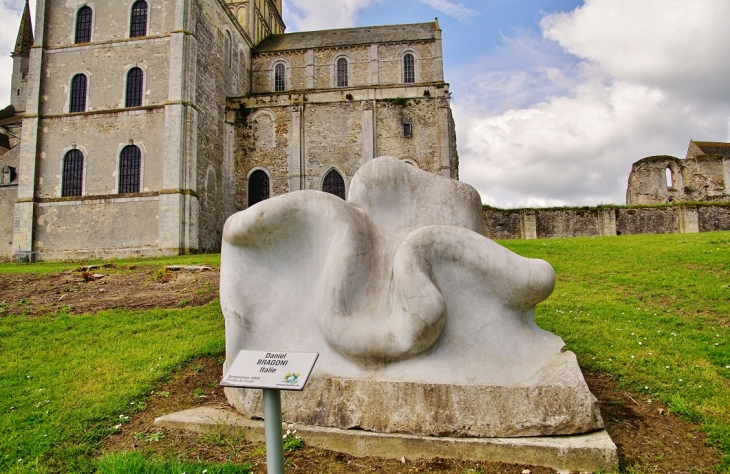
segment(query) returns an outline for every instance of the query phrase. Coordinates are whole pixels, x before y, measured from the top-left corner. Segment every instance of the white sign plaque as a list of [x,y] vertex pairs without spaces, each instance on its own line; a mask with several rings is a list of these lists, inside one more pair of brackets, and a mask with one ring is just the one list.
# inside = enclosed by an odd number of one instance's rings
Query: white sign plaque
[[302,391],[318,357],[318,353],[293,352],[281,351],[251,351],[241,350],[231,366],[221,380],[220,385],[226,387],[254,388]]

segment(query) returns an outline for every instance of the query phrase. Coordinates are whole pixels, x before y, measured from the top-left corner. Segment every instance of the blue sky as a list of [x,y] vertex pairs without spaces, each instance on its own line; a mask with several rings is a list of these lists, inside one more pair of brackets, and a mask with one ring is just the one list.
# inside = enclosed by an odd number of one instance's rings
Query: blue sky
[[[451,83],[452,103],[457,129],[461,179],[477,188],[484,202],[498,207],[616,204],[624,203],[630,164],[646,156],[665,154],[684,157],[690,139],[702,141],[730,141],[730,29],[726,25],[730,12],[729,0],[453,0],[284,0],[284,18],[288,32],[345,27],[432,21],[437,16],[442,29],[446,81]],[[8,27],[0,35],[0,103],[7,103],[11,64],[8,55],[13,46],[23,0],[0,0],[0,10]]]

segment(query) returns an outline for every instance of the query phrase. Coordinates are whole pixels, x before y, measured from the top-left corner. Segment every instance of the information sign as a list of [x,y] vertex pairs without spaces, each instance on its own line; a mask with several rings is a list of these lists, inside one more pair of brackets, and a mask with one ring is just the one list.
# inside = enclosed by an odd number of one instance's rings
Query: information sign
[[251,351],[241,350],[229,369],[221,380],[220,385],[226,387],[253,388],[302,391],[318,357],[318,353],[264,351]]

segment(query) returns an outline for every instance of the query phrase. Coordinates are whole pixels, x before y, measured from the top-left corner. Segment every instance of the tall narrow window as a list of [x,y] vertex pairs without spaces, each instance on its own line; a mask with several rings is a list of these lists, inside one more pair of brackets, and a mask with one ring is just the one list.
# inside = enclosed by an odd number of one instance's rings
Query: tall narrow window
[[144,80],[143,71],[139,68],[136,67],[129,70],[127,77],[126,97],[125,104],[126,107],[137,107],[142,105],[143,101],[143,84]]
[[232,64],[232,41],[230,32],[226,31],[225,33],[224,46],[224,54],[227,67],[231,68]]
[[72,78],[70,100],[69,112],[82,112],[86,110],[87,84],[87,77],[83,74],[77,74]]
[[346,58],[339,58],[336,64],[337,68],[336,73],[336,83],[337,87],[348,87],[348,62]]
[[85,6],[78,11],[77,16],[75,35],[75,44],[83,43],[87,43],[91,41],[92,19],[93,13],[91,7]]
[[141,163],[141,151],[136,145],[128,145],[123,148],[120,156],[119,173],[119,182],[118,191],[120,194],[127,193],[138,193],[140,189]]
[[269,178],[265,171],[260,170],[256,170],[249,176],[248,191],[248,207],[252,206],[257,203],[269,198]]
[[285,64],[281,63],[276,64],[274,73],[275,91],[285,91]]
[[403,136],[406,137],[412,137],[412,125],[410,121],[404,121],[403,124]]
[[415,83],[415,63],[414,56],[410,53],[408,53],[403,56],[403,77],[404,83]]
[[63,197],[72,196],[81,196],[82,192],[84,159],[82,152],[76,149],[72,149],[66,154],[63,161],[62,195]]
[[339,172],[334,169],[332,169],[325,177],[322,188],[323,191],[329,193],[333,194],[339,197],[344,200],[345,198],[345,184],[343,179]]
[[673,173],[670,167],[665,168],[665,176],[666,184],[667,188],[672,188],[673,186]]
[[148,10],[148,3],[144,0],[138,0],[133,5],[131,14],[130,31],[130,37],[137,37],[146,36],[147,32]]

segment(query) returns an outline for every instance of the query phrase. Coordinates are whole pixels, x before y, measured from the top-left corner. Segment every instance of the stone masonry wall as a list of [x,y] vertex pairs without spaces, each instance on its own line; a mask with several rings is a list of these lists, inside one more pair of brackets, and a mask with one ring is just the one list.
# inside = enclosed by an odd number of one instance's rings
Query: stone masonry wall
[[[446,130],[446,140],[450,138],[451,123],[449,115],[442,112],[448,104],[444,99],[429,96],[411,99],[358,100],[357,94],[363,94],[367,91],[352,91],[357,96],[344,100],[342,91],[306,95],[307,101],[299,94],[281,94],[233,100],[228,103],[235,111],[235,136],[236,210],[246,209],[248,200],[247,189],[248,176],[256,169],[262,169],[270,176],[270,196],[291,192],[291,180],[299,180],[299,163],[304,162],[304,189],[321,189],[324,177],[333,167],[343,176],[347,191],[351,179],[364,162],[377,156],[391,156],[402,159],[432,173],[440,173],[444,135],[441,130]],[[409,121],[412,126],[412,137],[403,136],[403,121]],[[456,152],[454,144],[447,144],[446,149]]]
[[17,198],[17,185],[0,186],[0,260],[9,260],[12,254],[13,226],[13,218],[15,202]]
[[139,147],[142,152],[142,170],[140,191],[144,192],[159,191],[161,185],[163,141],[149,131],[162,130],[164,122],[164,108],[151,108],[127,112],[122,114],[84,114],[63,119],[42,119],[39,137],[40,167],[43,171],[43,177],[39,180],[35,194],[40,198],[61,197],[61,169],[63,158],[68,151],[75,147],[83,152],[85,162],[84,195],[109,195],[117,192],[118,182],[118,157],[123,147],[131,143]]
[[[222,8],[218,0],[198,0],[193,2],[197,45],[197,53],[195,57],[195,101],[197,109],[197,124],[196,177],[195,188],[198,200],[198,251],[219,251],[224,220],[223,159],[227,142],[225,136],[226,96],[241,96],[246,92],[248,73],[250,66],[249,56],[245,53],[249,48],[230,17],[226,8]],[[228,34],[233,41],[229,64],[225,45]]]
[[538,238],[550,238],[568,235],[579,237],[599,235],[598,218],[598,213],[596,209],[571,209],[569,210],[540,210],[536,211],[537,217],[537,234]]
[[699,232],[704,232],[724,230],[730,229],[730,206],[702,206],[698,208]]
[[[46,13],[50,25],[64,25],[60,28],[48,28],[46,34],[46,46],[51,48],[75,43],[74,38],[77,10],[85,5],[89,5],[93,12],[92,42],[97,42],[126,40],[132,42],[137,40],[128,38],[129,34],[129,19],[131,12],[131,5],[136,0],[117,0],[109,2],[51,1],[46,3]],[[163,36],[173,29],[176,6],[177,2],[169,1],[149,1],[148,26],[149,36]]]
[[646,208],[638,208],[618,209],[616,222],[618,235],[627,234],[661,234],[676,233],[679,229],[677,214],[674,207],[661,207],[659,208],[650,207]]
[[[103,255],[120,258],[144,255],[155,255],[156,239],[158,201],[156,196],[123,199],[92,199],[77,201],[42,203],[35,204],[38,224],[36,231],[36,248],[39,253],[39,258],[46,260],[64,260],[70,258],[89,258]],[[153,232],[144,232],[140,230],[152,228]]]
[[[439,173],[441,164],[439,158],[441,148],[439,128],[440,114],[442,105],[439,100],[427,98],[417,98],[405,100],[399,99],[378,101],[376,111],[377,123],[376,127],[377,135],[377,156],[388,156],[415,161],[420,169],[434,173]],[[403,127],[406,120],[412,124],[412,137],[404,137]]]
[[487,207],[483,211],[484,235],[495,240],[534,238],[562,238],[620,235],[685,233],[730,230],[730,205],[699,204],[661,207],[622,207],[566,209],[525,209],[503,210]]
[[[306,50],[287,51],[279,53],[265,53],[256,55],[252,61],[252,93],[265,93],[273,91],[273,65],[278,61],[283,60],[287,66],[287,77],[286,90],[300,91],[306,89],[327,89],[336,87],[334,70],[336,59],[344,55],[348,60],[350,73],[348,87],[368,87],[376,85],[387,85],[402,84],[402,55],[406,52],[411,52],[415,57],[416,83],[430,83],[442,81],[438,70],[441,66],[436,42],[421,42],[377,45],[377,83],[373,83],[373,77],[370,45],[364,45]],[[307,86],[307,72],[308,62],[313,71],[313,84]]]

